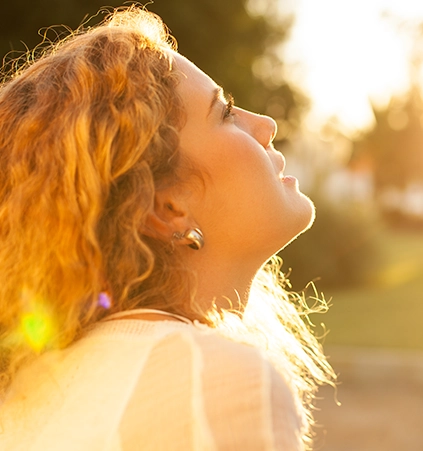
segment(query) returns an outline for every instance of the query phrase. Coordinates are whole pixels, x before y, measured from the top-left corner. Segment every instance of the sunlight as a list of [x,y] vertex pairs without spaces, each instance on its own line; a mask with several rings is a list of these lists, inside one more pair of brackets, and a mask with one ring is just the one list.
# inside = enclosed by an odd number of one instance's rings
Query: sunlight
[[294,8],[296,20],[292,29],[291,36],[283,51],[283,57],[287,65],[286,77],[304,90],[312,102],[312,108],[306,122],[311,129],[318,129],[331,118],[335,117],[348,134],[370,127],[373,123],[372,103],[380,107],[386,105],[392,95],[400,95],[408,90],[410,82],[410,60],[413,49],[413,38],[409,28],[404,27],[404,20],[416,26],[423,17],[423,4],[412,0],[357,0],[353,2],[340,2],[336,0],[299,0]]

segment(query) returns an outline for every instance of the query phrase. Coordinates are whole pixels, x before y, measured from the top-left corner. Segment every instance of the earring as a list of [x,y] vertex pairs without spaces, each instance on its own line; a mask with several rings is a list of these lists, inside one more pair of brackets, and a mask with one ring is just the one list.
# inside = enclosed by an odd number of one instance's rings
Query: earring
[[203,234],[200,229],[196,228],[192,229],[188,229],[184,234],[184,237],[192,241],[192,243],[188,245],[190,247],[195,250],[200,250],[204,245],[204,239]]
[[[194,229],[189,229],[182,234],[183,233],[178,232],[174,232],[172,238],[176,240],[180,240],[184,238],[192,242],[191,243],[187,245],[195,250],[200,250],[204,245],[204,239],[203,234],[200,229],[196,228],[192,228]],[[173,246],[173,239],[172,241],[172,248]]]

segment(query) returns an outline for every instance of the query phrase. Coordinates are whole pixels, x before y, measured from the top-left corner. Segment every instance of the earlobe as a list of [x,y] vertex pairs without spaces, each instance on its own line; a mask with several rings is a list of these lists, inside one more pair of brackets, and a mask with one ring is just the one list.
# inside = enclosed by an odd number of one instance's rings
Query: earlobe
[[143,233],[148,236],[159,239],[163,241],[170,241],[176,230],[184,230],[187,221],[184,213],[175,208],[170,202],[161,203],[157,198],[154,203],[154,208],[148,213]]
[[155,197],[154,206],[152,210],[148,213],[143,233],[148,236],[167,242],[171,242],[176,232],[184,231],[193,227],[192,222],[189,217],[188,212],[184,209],[182,205],[177,205],[176,203],[170,196],[163,192],[158,192]]
[[171,244],[172,248],[176,245],[188,246],[193,249],[198,250],[204,246],[203,234],[189,213],[189,209],[185,202],[176,196],[172,190],[163,190],[156,192],[153,208],[148,212],[143,232],[145,235],[162,241]]

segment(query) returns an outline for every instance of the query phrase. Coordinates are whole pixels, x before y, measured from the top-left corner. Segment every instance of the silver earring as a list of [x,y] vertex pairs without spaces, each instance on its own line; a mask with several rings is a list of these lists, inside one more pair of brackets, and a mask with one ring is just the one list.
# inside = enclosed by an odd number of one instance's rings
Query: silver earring
[[189,240],[193,242],[192,243],[188,245],[190,247],[195,250],[200,250],[204,245],[204,239],[203,234],[200,229],[196,228],[192,228],[194,229],[189,229],[184,233],[184,237]]
[[[192,242],[191,243],[187,245],[195,250],[200,250],[204,245],[204,241],[203,234],[200,229],[196,228],[192,228],[194,229],[189,229],[182,234],[183,233],[178,232],[174,232],[172,238],[176,240],[180,240],[184,238]],[[172,241],[172,246],[173,244],[173,239]]]

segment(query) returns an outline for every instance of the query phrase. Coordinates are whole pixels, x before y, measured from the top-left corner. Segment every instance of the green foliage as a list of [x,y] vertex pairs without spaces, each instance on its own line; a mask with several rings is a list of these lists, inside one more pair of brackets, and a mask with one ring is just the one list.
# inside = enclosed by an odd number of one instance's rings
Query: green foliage
[[[276,55],[277,47],[285,38],[290,22],[275,15],[268,17],[257,14],[250,14],[246,6],[247,0],[157,0],[148,4],[148,9],[160,15],[178,40],[180,52],[192,60],[227,90],[233,94],[238,105],[262,113],[270,113],[287,127],[280,127],[285,131],[279,138],[284,139],[288,131],[298,125],[300,116],[306,104],[305,99],[281,79],[272,81],[272,71],[281,74],[283,64]],[[31,49],[41,41],[38,31],[48,26],[64,24],[74,29],[85,19],[95,14],[104,4],[104,0],[16,0],[2,5],[2,13],[0,17],[0,57],[11,51],[23,52],[27,47]],[[267,64],[271,66],[271,71],[262,71],[260,77],[253,71],[253,65],[260,57],[266,59]],[[278,0],[267,0],[268,6],[276,10]],[[114,7],[122,5],[123,1],[111,1],[106,4]],[[101,13],[97,18],[88,23],[93,24],[103,18]],[[54,32],[50,32],[48,36],[54,39]],[[16,57],[16,53],[10,56]]]
[[326,296],[332,298],[331,307],[322,319],[330,332],[325,339],[325,344],[331,345],[362,346],[394,348],[406,348],[423,350],[423,330],[422,326],[423,308],[423,242],[421,233],[413,233],[395,230],[391,228],[384,228],[379,235],[383,248],[383,261],[378,270],[374,281],[370,286],[356,285],[352,287],[326,291]]
[[[50,0],[16,0],[6,2],[2,6],[2,12],[0,16],[0,53],[2,57],[8,52],[13,51],[22,52],[27,48],[31,49],[41,41],[38,31],[41,35],[46,27],[54,25],[64,25],[74,28],[80,25],[84,18],[95,14],[104,4],[104,0],[68,0],[64,1]],[[110,0],[106,3],[112,6],[118,6],[123,2]]]
[[319,290],[328,288],[350,286],[368,282],[371,275],[380,263],[381,251],[379,240],[380,225],[377,219],[361,208],[352,204],[343,207],[330,205],[323,201],[316,201],[317,216],[312,228],[298,238],[285,249],[279,253],[284,262],[283,267],[284,272],[294,268],[289,277],[295,291],[301,290],[311,281],[315,281]]

